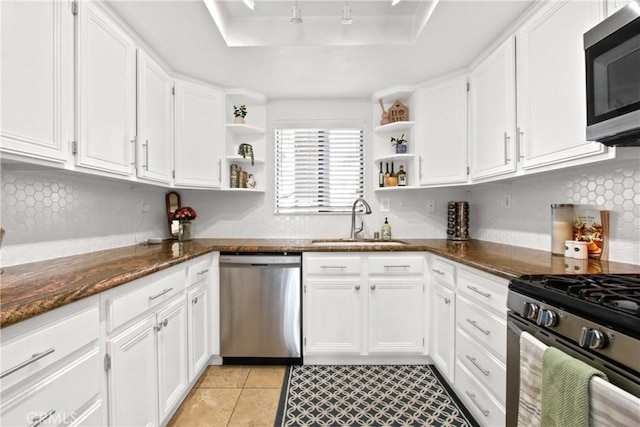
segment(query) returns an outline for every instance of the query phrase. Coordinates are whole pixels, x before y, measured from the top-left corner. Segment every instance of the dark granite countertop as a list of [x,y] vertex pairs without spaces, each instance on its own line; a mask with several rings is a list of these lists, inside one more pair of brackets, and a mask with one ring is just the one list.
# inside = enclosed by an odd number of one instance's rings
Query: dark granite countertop
[[[386,251],[391,252],[426,251],[498,276],[509,279],[525,274],[566,274],[567,270],[564,257],[552,256],[550,252],[475,240],[463,242],[454,242],[443,239],[401,239],[408,244],[397,246],[313,246],[310,239],[197,239],[187,242],[166,241],[158,245],[138,245],[7,267],[0,277],[0,327],[5,327],[53,309],[123,284],[210,252],[371,252]],[[583,262],[580,272],[592,274],[601,273],[640,273],[640,265],[590,260]]]

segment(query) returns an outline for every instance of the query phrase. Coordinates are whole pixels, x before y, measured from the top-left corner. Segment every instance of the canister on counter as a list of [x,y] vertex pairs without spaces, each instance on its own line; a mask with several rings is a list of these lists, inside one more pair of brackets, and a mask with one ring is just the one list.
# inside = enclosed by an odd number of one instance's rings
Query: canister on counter
[[565,255],[565,241],[573,239],[574,204],[551,204],[551,251],[553,255]]

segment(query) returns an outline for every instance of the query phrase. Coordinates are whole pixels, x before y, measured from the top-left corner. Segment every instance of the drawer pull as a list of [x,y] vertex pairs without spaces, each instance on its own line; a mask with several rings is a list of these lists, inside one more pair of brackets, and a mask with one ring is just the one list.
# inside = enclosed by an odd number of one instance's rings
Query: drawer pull
[[355,290],[358,291],[360,290],[360,285],[355,285]]
[[204,269],[206,270],[202,270],[197,273],[197,276],[200,276],[205,274],[209,272],[209,269]]
[[384,265],[384,268],[387,269],[397,268],[408,269],[410,268],[410,265]]
[[370,285],[370,289],[373,290],[377,289],[376,288],[376,286],[377,285],[374,284]]
[[465,392],[472,401],[482,413],[486,418],[488,416],[490,412],[487,410],[483,409],[480,405],[476,400],[475,395],[470,393],[467,391],[465,391]]
[[477,362],[477,360],[475,357],[471,357],[468,355],[466,355],[466,358],[487,377],[490,373],[490,371],[488,370],[483,369]]
[[40,417],[38,417],[32,420],[32,425],[31,423],[29,427],[35,427],[39,426],[55,413],[57,411],[54,409],[52,409]]
[[162,328],[167,326],[168,324],[168,319],[163,320],[165,321],[159,323],[155,326],[155,330],[158,331],[160,331]]
[[479,290],[476,287],[472,286],[468,286],[467,284],[467,288],[485,297],[489,298],[491,295],[490,293],[486,293]]
[[484,329],[478,325],[476,321],[466,318],[467,322],[469,323],[482,332],[483,334],[488,335],[492,332]]
[[31,358],[5,371],[0,374],[0,379],[12,374],[41,359],[47,356],[55,351],[54,347],[39,353],[34,353]]
[[447,297],[445,297],[444,300],[445,304],[449,305],[447,304],[449,304],[451,300]]
[[445,274],[445,273],[437,269],[432,269],[433,272],[439,275],[444,276]]
[[348,267],[344,266],[335,266],[327,265],[323,265],[322,264],[321,269],[345,269]]
[[197,304],[198,302],[198,297],[194,297],[192,301],[194,303],[192,304]]
[[158,298],[164,295],[174,289],[173,288],[172,286],[171,288],[163,289],[164,290],[160,293],[154,296],[148,296],[149,300],[153,300]]

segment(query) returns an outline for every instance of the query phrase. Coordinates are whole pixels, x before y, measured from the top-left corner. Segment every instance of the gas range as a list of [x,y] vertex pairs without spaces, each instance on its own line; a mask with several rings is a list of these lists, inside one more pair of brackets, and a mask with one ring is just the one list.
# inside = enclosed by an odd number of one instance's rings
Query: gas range
[[624,369],[640,373],[640,301],[640,274],[625,274],[621,275],[531,275],[523,276],[510,282],[507,305],[512,314],[585,350],[610,360]]

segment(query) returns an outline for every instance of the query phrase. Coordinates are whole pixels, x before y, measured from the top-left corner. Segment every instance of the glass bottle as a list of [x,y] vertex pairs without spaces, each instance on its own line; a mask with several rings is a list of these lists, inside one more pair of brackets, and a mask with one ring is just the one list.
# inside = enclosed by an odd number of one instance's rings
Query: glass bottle
[[386,166],[386,172],[384,175],[384,187],[388,187],[389,185],[389,164],[387,161]]
[[391,172],[389,178],[389,186],[392,187],[393,187],[397,186],[398,182],[397,176],[394,171],[394,164],[392,161],[391,166]]
[[379,182],[379,187],[384,187],[384,185],[385,175],[383,171],[383,166],[381,161],[380,163]]
[[397,174],[397,182],[398,186],[406,186],[407,184],[406,173],[404,170],[404,166],[400,164],[399,168],[399,172]]
[[389,240],[391,239],[391,227],[388,221],[387,217],[385,217],[385,221],[382,227],[381,234],[382,239]]

